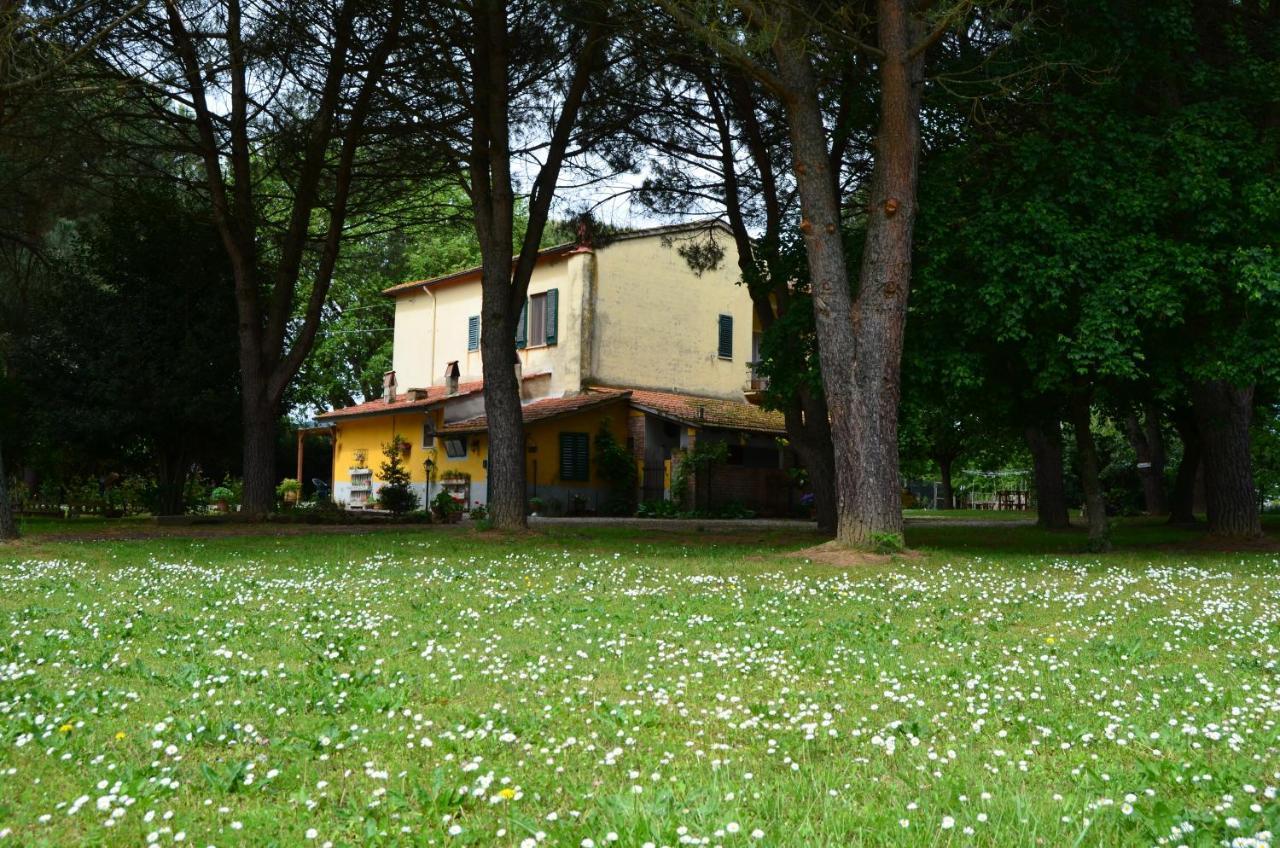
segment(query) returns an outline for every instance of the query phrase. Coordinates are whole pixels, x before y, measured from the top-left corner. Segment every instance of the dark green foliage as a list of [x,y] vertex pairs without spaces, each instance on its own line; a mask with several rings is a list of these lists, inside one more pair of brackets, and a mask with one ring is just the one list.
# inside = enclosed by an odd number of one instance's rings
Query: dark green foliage
[[614,516],[630,515],[634,512],[638,475],[635,458],[627,448],[615,438],[610,427],[610,421],[605,419],[595,437],[595,451],[598,475],[609,484],[609,495],[600,508],[602,514]]
[[383,460],[378,473],[383,485],[378,490],[378,501],[380,508],[388,510],[397,516],[415,510],[421,506],[418,496],[412,488],[410,474],[402,452],[403,438],[397,433],[389,443],[382,445]]
[[465,508],[446,491],[441,490],[431,501],[431,510],[434,516],[439,520],[447,520],[449,516],[461,511]]

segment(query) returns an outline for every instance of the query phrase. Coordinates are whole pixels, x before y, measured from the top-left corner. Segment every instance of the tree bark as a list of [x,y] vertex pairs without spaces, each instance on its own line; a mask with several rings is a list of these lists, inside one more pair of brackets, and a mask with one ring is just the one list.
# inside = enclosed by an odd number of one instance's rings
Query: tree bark
[[857,481],[850,518],[853,536],[864,542],[874,533],[903,533],[898,442],[898,410],[900,398],[900,369],[910,281],[918,173],[920,100],[924,50],[912,47],[919,36],[907,0],[878,0],[878,44],[884,55],[880,61],[880,121],[876,141],[876,156],[870,183],[866,233],[858,294],[853,311],[854,335],[857,345],[853,371],[852,414],[855,433],[855,477]]
[[1209,531],[1212,535],[1234,538],[1254,538],[1262,534],[1257,491],[1254,484],[1249,430],[1252,414],[1254,386],[1236,387],[1223,380],[1202,382],[1192,387],[1192,402],[1197,424],[1203,441],[1205,489]]
[[1137,458],[1137,470],[1143,486],[1145,512],[1149,515],[1165,515],[1169,510],[1164,486],[1165,454],[1158,410],[1149,404],[1144,407],[1142,421],[1136,413],[1128,415],[1125,422],[1128,438]]
[[3,447],[0,443],[0,541],[18,539],[19,533],[12,510],[7,473],[3,458]]
[[1102,553],[1111,549],[1105,498],[1101,485],[1099,459],[1091,428],[1091,419],[1089,399],[1085,394],[1074,397],[1071,404],[1072,422],[1080,464],[1082,486],[1085,494],[1089,537],[1089,550]]
[[1172,494],[1169,503],[1169,523],[1177,525],[1192,525],[1196,523],[1195,508],[1197,483],[1201,475],[1203,456],[1202,441],[1192,412],[1189,408],[1175,411],[1171,419],[1182,443],[1182,454],[1177,471]]
[[488,510],[494,526],[504,530],[527,527],[525,445],[519,383],[514,370],[516,361],[515,324],[525,300],[560,173],[592,74],[604,57],[603,24],[592,24],[580,54],[575,57],[569,83],[529,197],[526,227],[518,255],[513,248],[515,196],[512,186],[510,135],[510,33],[506,0],[484,0],[473,5],[474,42],[470,57],[473,92],[471,137],[468,155],[471,200],[482,258],[482,327],[481,344],[485,409],[489,441],[488,474]]
[[815,518],[820,532],[834,534],[837,524],[837,500],[834,458],[829,418],[825,400],[822,396],[802,390],[792,406],[783,413],[789,439],[807,470],[814,497]]
[[948,455],[936,458],[939,468],[942,488],[940,510],[955,510],[954,491],[952,477],[952,469],[954,458]]
[[816,80],[806,49],[797,36],[775,38],[773,47],[788,124],[802,216],[801,226],[808,260],[824,388],[830,412],[838,502],[836,537],[841,544],[860,547],[884,532],[900,536],[903,529],[897,437],[901,353],[911,261],[919,138],[919,85],[924,53],[912,51],[912,22],[905,0],[878,0],[881,108],[860,290],[855,304],[849,290],[849,275],[842,242],[840,210]]
[[1047,425],[1030,425],[1025,428],[1025,438],[1032,456],[1037,496],[1037,522],[1040,527],[1048,529],[1064,529],[1070,526],[1069,511],[1065,493],[1062,437],[1060,423],[1055,421]]

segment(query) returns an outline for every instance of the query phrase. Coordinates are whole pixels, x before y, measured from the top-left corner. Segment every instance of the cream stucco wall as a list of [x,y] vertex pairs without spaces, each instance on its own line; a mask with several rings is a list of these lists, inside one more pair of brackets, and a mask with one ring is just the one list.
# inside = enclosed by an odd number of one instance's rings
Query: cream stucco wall
[[[753,326],[753,308],[747,288],[740,285],[734,245],[728,234],[717,231],[715,236],[727,253],[719,268],[696,276],[673,245],[664,246],[659,235],[620,240],[595,251],[596,295],[587,374],[589,381],[607,385],[668,390],[741,400],[748,376]],[[718,315],[733,315],[733,355],[730,361],[718,357]]]
[[[450,361],[458,361],[463,382],[482,379],[481,352],[467,350],[469,317],[481,314],[481,288],[478,276],[398,295],[396,302],[393,366],[400,390],[443,384],[445,368]],[[590,253],[554,257],[535,268],[529,286],[529,295],[539,294],[553,288],[558,289],[557,344],[531,348],[520,351],[524,373],[550,371],[550,379],[536,382],[540,394],[556,395],[578,390],[582,382],[580,347],[583,306],[583,281],[591,259]]]

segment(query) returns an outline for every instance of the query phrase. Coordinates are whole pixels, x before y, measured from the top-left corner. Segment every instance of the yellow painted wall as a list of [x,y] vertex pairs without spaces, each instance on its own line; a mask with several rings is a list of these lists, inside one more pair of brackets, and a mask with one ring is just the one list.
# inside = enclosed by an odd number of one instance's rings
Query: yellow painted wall
[[393,436],[398,434],[411,444],[410,454],[406,461],[413,483],[426,482],[426,473],[423,463],[425,459],[435,455],[423,447],[423,426],[426,416],[421,412],[407,412],[392,415],[356,418],[338,422],[335,427],[334,444],[334,483],[350,482],[350,468],[359,466],[355,456],[358,450],[366,451],[365,467],[373,468],[375,480],[384,458],[381,453],[383,444],[390,442]]
[[[677,251],[678,243],[664,246],[659,235],[617,241],[595,251],[597,292],[589,377],[600,384],[676,391],[741,400],[748,377],[754,314],[748,290],[737,282],[739,278],[734,243],[727,233],[717,231],[716,237],[727,253],[719,268],[696,276]],[[725,361],[718,357],[718,315],[733,315],[733,358]]]
[[[621,444],[626,445],[627,401],[620,400],[574,414],[531,424],[526,427],[526,472],[530,486],[584,488],[603,485],[595,452],[595,438],[603,421],[608,420],[611,431]],[[356,466],[355,452],[361,448],[367,451],[366,467],[373,468],[375,484],[382,459],[380,447],[398,433],[413,445],[408,462],[414,484],[428,482],[423,462],[429,456],[436,462],[433,482],[439,483],[445,471],[470,473],[473,486],[487,481],[485,462],[488,457],[487,434],[465,435],[468,451],[466,457],[450,458],[445,452],[442,439],[436,437],[434,452],[422,448],[422,427],[425,415],[420,412],[353,419],[336,423],[335,438],[334,486],[351,483],[350,468]],[[559,480],[559,436],[561,432],[586,432],[591,439],[590,482]]]
[[[447,284],[425,291],[419,290],[397,296],[393,353],[393,365],[400,390],[443,384],[447,362],[458,361],[463,382],[482,379],[481,351],[468,351],[468,318],[481,313],[481,287],[478,277],[464,282]],[[529,286],[530,295],[558,288],[557,344],[521,351],[524,372],[550,371],[552,376],[545,393],[556,395],[578,390],[581,385],[579,332],[583,303],[583,271],[590,259],[590,254],[573,254],[544,262],[534,269]]]

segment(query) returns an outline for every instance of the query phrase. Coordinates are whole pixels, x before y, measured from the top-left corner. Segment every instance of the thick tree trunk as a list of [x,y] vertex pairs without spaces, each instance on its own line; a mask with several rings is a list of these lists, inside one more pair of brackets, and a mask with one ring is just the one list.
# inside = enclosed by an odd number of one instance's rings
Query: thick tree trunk
[[1257,493],[1254,483],[1249,429],[1252,415],[1254,387],[1237,388],[1224,381],[1207,381],[1192,388],[1193,408],[1203,443],[1205,489],[1209,531],[1213,535],[1236,538],[1253,538],[1262,534]]
[[923,51],[911,57],[912,25],[904,0],[880,0],[878,7],[880,49],[881,109],[875,166],[871,182],[866,246],[856,307],[849,291],[849,275],[841,237],[841,216],[815,77],[806,51],[797,38],[777,38],[772,46],[784,92],[811,284],[824,387],[830,413],[838,496],[837,541],[847,545],[867,545],[877,535],[903,533],[898,460],[897,427],[902,342],[909,282],[919,139],[919,85]]
[[820,532],[835,533],[837,521],[837,494],[833,446],[827,407],[824,398],[802,389],[791,408],[783,412],[788,436],[807,471],[814,496],[815,517]]
[[160,515],[175,515],[184,514],[186,506],[184,496],[190,463],[184,450],[179,449],[161,450],[156,469],[158,487],[156,508]]
[[952,475],[953,457],[949,456],[943,456],[937,458],[941,479],[941,501],[939,508],[945,510],[953,510],[955,506]]
[[1126,416],[1126,431],[1137,458],[1137,468],[1143,487],[1145,512],[1149,515],[1163,515],[1169,512],[1164,485],[1165,455],[1159,412],[1152,405],[1146,405],[1141,423],[1136,413]]
[[245,396],[242,402],[243,420],[243,496],[241,511],[252,516],[264,516],[275,509],[276,466],[276,442],[278,419],[277,409],[262,397],[263,391],[254,392],[249,380],[242,381],[242,390]]
[[849,277],[842,240],[840,208],[830,177],[826,135],[817,94],[817,83],[802,45],[779,38],[773,48],[787,92],[785,103],[802,215],[801,229],[805,244],[810,277],[816,332],[820,349],[821,369],[833,443],[833,469],[837,500],[836,539],[843,544],[858,545],[869,541],[852,514],[856,506],[853,495],[858,482],[856,443],[859,435],[853,421],[853,364],[855,345]]
[[1191,409],[1183,409],[1175,412],[1171,419],[1182,443],[1182,454],[1177,471],[1172,494],[1169,503],[1169,524],[1192,525],[1196,524],[1195,509],[1197,486],[1201,473],[1203,459],[1202,442]]
[[1048,529],[1064,529],[1069,527],[1069,511],[1065,493],[1062,435],[1060,423],[1055,421],[1047,425],[1031,425],[1026,427],[1025,436],[1033,461],[1037,500],[1037,522],[1040,527]]
[[3,459],[3,447],[0,443],[0,541],[18,538],[19,532],[13,515],[9,489],[7,473]]
[[870,182],[866,232],[859,290],[853,313],[856,350],[852,412],[855,434],[855,487],[850,529],[854,537],[864,542],[875,533],[903,533],[898,441],[898,417],[900,394],[900,369],[910,281],[918,169],[920,90],[923,67],[923,50],[913,57],[909,54],[918,36],[906,0],[880,0],[877,4],[879,45],[886,55],[880,61],[880,122],[877,134],[875,163]]
[[1099,459],[1091,428],[1090,404],[1087,396],[1081,395],[1071,401],[1072,422],[1080,464],[1081,480],[1085,495],[1089,537],[1089,550],[1097,552],[1109,551],[1111,547],[1105,497],[1101,487]]
[[[515,332],[509,309],[497,304],[509,298],[510,284],[501,267],[492,271],[497,279],[485,283],[502,289],[491,297],[486,295],[482,308],[484,332],[481,341],[481,348],[484,378],[484,398],[489,448],[487,474],[488,511],[494,526],[501,529],[518,529],[527,526],[526,499],[525,440],[519,387],[514,368],[516,359]],[[490,274],[490,265],[486,263],[486,276]]]

